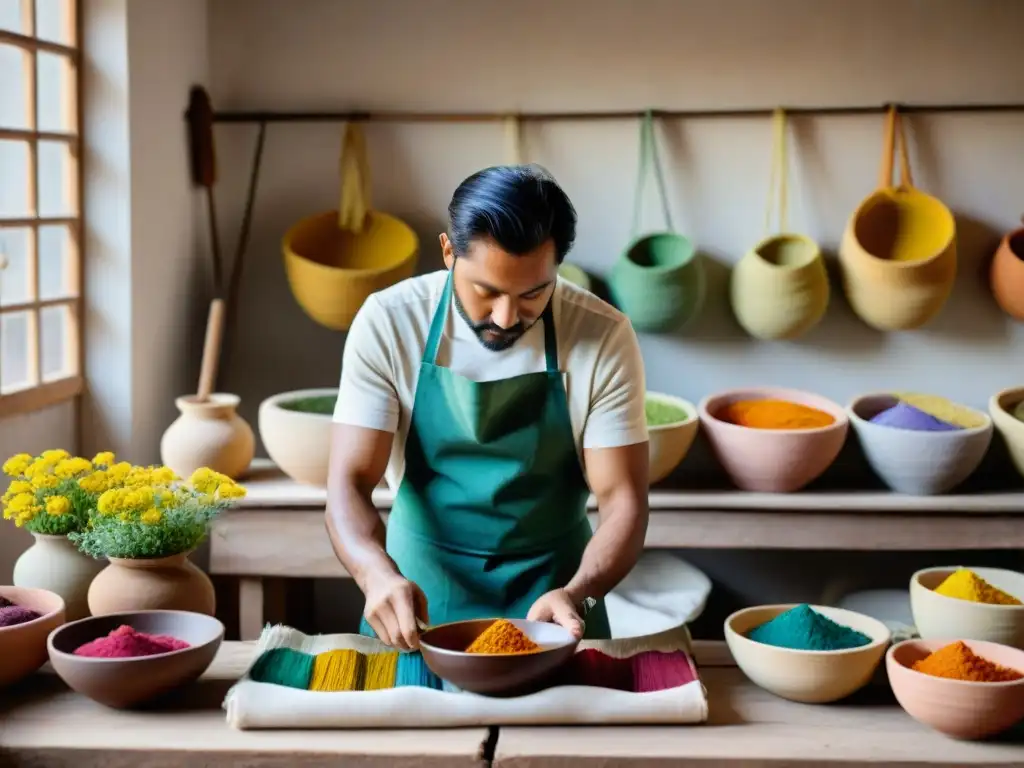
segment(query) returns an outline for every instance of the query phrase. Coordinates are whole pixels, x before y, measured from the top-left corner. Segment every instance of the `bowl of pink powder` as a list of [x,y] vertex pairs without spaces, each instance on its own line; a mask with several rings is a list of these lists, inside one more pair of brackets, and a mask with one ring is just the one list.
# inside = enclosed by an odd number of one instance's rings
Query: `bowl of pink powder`
[[13,684],[27,677],[39,669],[47,660],[47,636],[65,621],[65,603],[60,596],[47,590],[7,586],[0,586],[0,688]]
[[93,616],[63,625],[49,635],[47,646],[52,667],[68,686],[80,694],[112,708],[125,709],[150,703],[197,680],[211,664],[223,640],[225,626],[213,616],[185,611],[155,610]]

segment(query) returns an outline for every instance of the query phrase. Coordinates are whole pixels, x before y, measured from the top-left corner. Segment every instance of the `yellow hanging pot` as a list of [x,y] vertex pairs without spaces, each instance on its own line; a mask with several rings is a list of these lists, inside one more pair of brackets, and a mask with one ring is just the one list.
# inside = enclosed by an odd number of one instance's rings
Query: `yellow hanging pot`
[[[896,108],[891,106],[887,115],[879,188],[860,204],[850,219],[840,244],[839,257],[845,294],[855,313],[870,326],[883,331],[913,330],[922,327],[939,313],[952,292],[957,270],[955,219],[949,209],[940,200],[914,188],[901,118]],[[894,154],[897,141],[902,179],[897,187],[893,185]]]
[[370,294],[390,286],[414,274],[418,257],[418,237],[410,226],[396,217],[371,209],[370,171],[363,131],[357,124],[349,123],[345,128],[340,163],[341,196],[338,210],[316,214],[293,225],[285,234],[282,245],[286,275],[293,295],[306,314],[316,322],[333,330],[347,330],[359,309]]
[[[756,338],[766,340],[793,339],[805,333],[818,323],[825,314],[830,296],[828,277],[819,245],[811,237],[786,231],[787,190],[786,117],[782,109],[776,109],[773,120],[774,148],[765,224],[766,237],[745,254],[733,269],[730,282],[730,300],[735,317],[747,333]],[[778,217],[775,233],[771,235],[776,204]]]

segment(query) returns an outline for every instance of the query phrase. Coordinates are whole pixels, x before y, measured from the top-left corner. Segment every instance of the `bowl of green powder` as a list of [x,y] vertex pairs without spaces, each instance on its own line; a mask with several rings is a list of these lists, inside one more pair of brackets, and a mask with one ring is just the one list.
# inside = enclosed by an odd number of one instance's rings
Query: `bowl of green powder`
[[804,604],[754,606],[735,612],[726,619],[724,629],[727,644],[738,666],[753,683],[782,698],[804,703],[827,703],[845,698],[868,684],[879,666],[891,641],[891,632],[884,623],[861,613],[833,607]]
[[323,388],[291,391],[269,397],[260,404],[258,416],[258,427],[261,440],[270,459],[287,475],[297,482],[311,486],[326,487],[327,481],[333,412],[338,392],[337,388]]
[[699,422],[695,406],[686,400],[665,393],[647,392],[645,399],[645,413],[649,436],[649,484],[653,485],[663,480],[675,470],[684,459],[692,445],[697,434]]

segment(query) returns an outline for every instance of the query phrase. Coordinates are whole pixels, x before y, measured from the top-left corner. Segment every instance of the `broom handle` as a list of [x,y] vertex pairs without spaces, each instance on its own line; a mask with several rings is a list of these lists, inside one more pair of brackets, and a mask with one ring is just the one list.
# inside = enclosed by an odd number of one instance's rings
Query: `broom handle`
[[216,379],[218,361],[220,350],[224,324],[224,299],[216,298],[211,303],[208,316],[198,388],[198,401],[203,402],[208,400],[213,390]]

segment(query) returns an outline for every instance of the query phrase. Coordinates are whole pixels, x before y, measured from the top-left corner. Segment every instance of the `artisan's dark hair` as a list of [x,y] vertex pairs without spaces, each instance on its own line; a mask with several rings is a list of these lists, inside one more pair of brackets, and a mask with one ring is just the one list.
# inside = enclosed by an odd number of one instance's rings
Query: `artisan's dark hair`
[[539,166],[531,165],[492,166],[473,174],[463,181],[455,191],[448,208],[449,222],[449,236],[456,257],[465,255],[472,241],[482,238],[492,238],[504,251],[517,256],[531,252],[550,239],[554,242],[557,263],[561,263],[573,245],[576,232],[576,212],[569,198],[553,178]]

